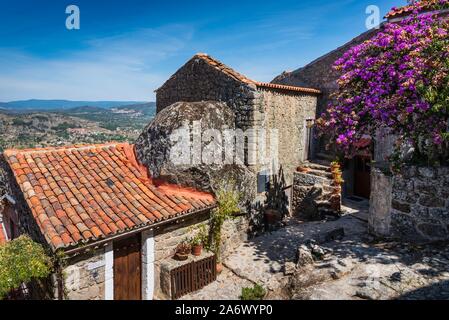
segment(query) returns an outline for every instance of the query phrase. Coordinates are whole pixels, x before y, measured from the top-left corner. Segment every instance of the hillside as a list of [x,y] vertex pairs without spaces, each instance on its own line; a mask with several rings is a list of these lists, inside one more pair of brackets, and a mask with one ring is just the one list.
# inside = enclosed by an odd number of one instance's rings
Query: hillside
[[107,109],[127,105],[132,105],[145,103],[147,102],[127,101],[81,101],[59,100],[44,100],[32,99],[30,100],[26,100],[7,102],[0,102],[0,108],[4,108],[9,110],[18,112],[35,110],[43,111],[64,110],[78,107],[87,106],[98,107]]
[[101,127],[112,131],[119,130],[125,130],[130,131],[137,130],[139,131],[154,117],[156,108],[155,103],[147,103],[143,104],[139,104],[120,106],[111,109],[107,109],[91,106],[85,106],[59,111],[60,114],[62,114],[87,120],[95,122]]
[[153,117],[155,113],[155,103],[150,103],[119,106],[112,109],[107,109],[94,106],[81,106],[65,110],[22,112],[18,113],[0,109],[0,151],[9,148],[23,148],[67,145],[81,143],[101,143],[111,141],[124,141],[133,142],[138,136],[143,128]]

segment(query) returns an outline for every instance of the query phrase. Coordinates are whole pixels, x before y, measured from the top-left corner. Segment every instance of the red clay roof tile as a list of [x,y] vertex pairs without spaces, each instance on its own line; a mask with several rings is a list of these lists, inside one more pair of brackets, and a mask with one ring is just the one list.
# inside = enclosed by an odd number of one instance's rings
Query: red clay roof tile
[[215,201],[212,195],[187,188],[171,185],[155,185],[148,176],[145,169],[136,160],[133,145],[121,143],[111,144],[20,150],[5,150],[5,157],[11,168],[35,219],[45,237],[54,250],[76,246],[81,243],[92,242],[160,221],[166,220],[184,214],[214,207]]

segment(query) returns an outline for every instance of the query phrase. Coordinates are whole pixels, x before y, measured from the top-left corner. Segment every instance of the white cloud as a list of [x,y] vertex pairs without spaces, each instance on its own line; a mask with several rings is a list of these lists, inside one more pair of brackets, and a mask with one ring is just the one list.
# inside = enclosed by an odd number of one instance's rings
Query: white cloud
[[154,90],[164,82],[167,76],[159,71],[158,65],[166,59],[184,49],[185,45],[191,40],[194,30],[189,26],[174,25],[155,29],[142,29],[116,36],[98,39],[93,39],[87,42],[88,48],[78,52],[69,53],[65,56],[54,58],[46,58],[34,56],[14,49],[0,48],[0,101],[7,101],[32,98],[41,99],[54,99],[61,98],[75,100],[134,100],[145,101],[154,100]]

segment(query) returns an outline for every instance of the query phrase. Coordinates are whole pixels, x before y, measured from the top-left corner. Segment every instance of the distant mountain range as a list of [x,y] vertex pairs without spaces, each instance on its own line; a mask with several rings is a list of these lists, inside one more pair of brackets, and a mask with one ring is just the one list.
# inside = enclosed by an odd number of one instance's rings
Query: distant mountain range
[[80,107],[85,107],[85,106],[102,108],[107,109],[115,108],[124,106],[148,104],[148,102],[130,101],[80,101],[58,100],[43,100],[34,99],[30,100],[26,100],[7,102],[0,102],[0,109],[19,112],[28,111],[48,111],[65,110]]
[[129,104],[111,107],[107,108],[95,106],[87,105],[79,106],[73,108],[53,110],[55,111],[63,113],[75,115],[78,114],[102,114],[106,115],[123,113],[121,114],[137,114],[139,113],[146,116],[154,116],[156,112],[156,102],[146,102],[148,103]]

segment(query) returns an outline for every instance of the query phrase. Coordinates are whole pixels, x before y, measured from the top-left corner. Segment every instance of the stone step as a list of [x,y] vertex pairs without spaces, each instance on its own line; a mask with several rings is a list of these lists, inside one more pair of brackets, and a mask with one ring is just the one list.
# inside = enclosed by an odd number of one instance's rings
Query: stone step
[[327,184],[329,185],[323,185],[323,190],[326,194],[333,193],[336,188],[337,187],[330,185],[332,184]]
[[303,166],[311,169],[320,171],[331,172],[331,170],[330,166],[323,165],[318,163],[310,162],[306,162],[302,164],[304,165]]
[[320,170],[312,169],[311,169],[306,173],[309,174],[325,178],[331,180],[333,179],[332,173]]
[[315,203],[317,207],[321,210],[325,210],[326,208],[329,209],[331,208],[331,203],[327,200],[316,200]]

